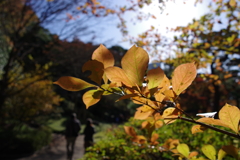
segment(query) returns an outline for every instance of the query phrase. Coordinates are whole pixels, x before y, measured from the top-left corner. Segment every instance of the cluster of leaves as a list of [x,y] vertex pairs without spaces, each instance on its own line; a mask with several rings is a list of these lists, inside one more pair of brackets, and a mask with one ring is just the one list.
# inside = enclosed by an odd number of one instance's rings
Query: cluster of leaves
[[[177,159],[177,154],[181,154],[183,157],[190,158],[194,159],[194,156],[202,157],[202,159],[206,159],[203,157],[208,157],[209,153],[205,153],[204,148],[210,148],[219,150],[221,150],[218,157],[220,159],[220,155],[222,155],[222,150],[232,149],[232,155],[226,155],[225,159],[234,159],[237,154],[236,148],[232,146],[227,146],[227,144],[232,143],[237,146],[239,141],[234,142],[234,138],[226,138],[227,136],[221,133],[209,130],[201,134],[191,134],[188,128],[193,125],[190,123],[177,120],[176,123],[170,124],[172,125],[167,125],[162,128],[158,130],[155,130],[153,135],[159,135],[157,140],[148,136],[148,131],[142,128],[142,120],[136,120],[132,119],[126,123],[122,126],[118,126],[117,128],[113,128],[106,131],[106,137],[96,143],[93,147],[89,148],[87,152],[82,159],[93,159],[91,160],[100,159],[147,159],[151,160],[164,159]],[[134,136],[133,130],[135,130],[137,135],[142,135],[147,136],[149,140],[145,143],[139,144],[130,140],[134,137],[129,135],[126,136],[125,133],[126,126],[130,126],[133,128],[131,132]],[[169,150],[163,152],[164,148]],[[185,152],[181,149],[186,149],[186,152]],[[190,144],[187,147],[186,144]],[[213,145],[216,148],[212,148]]]
[[[177,99],[182,92],[189,86],[195,78],[197,74],[196,68],[194,63],[183,64],[177,67],[174,71],[171,81],[167,78],[162,69],[158,68],[147,71],[149,58],[147,52],[141,48],[134,46],[130,48],[121,60],[121,66],[122,68],[114,66],[114,58],[110,51],[101,44],[94,52],[92,56],[92,60],[86,62],[82,69],[83,71],[90,70],[92,74],[88,77],[96,84],[92,84],[78,78],[66,76],[59,79],[54,83],[69,91],[78,91],[89,88],[83,96],[83,100],[87,108],[97,103],[103,95],[116,94],[121,97],[117,100],[130,99],[135,103],[141,105],[137,110],[134,116],[135,119],[145,120],[141,125],[148,130],[150,138],[149,140],[152,145],[157,144],[158,134],[153,133],[154,130],[161,127],[165,124],[173,123],[176,119],[180,119],[192,122],[199,125],[192,127],[192,133],[201,132],[206,128],[210,128],[238,138],[239,128],[240,112],[237,107],[226,104],[219,113],[220,119],[206,118],[202,118],[196,121],[190,116],[182,110],[179,103],[177,103]],[[131,141],[137,144],[141,145],[146,143],[147,139],[146,136],[138,135],[132,127],[125,127],[126,133],[132,137]],[[181,151],[184,150],[189,150],[185,144],[181,144],[176,153],[181,157],[195,158],[195,153],[191,153],[194,155],[187,155]],[[236,134],[225,132],[209,125],[218,125],[232,129]],[[190,118],[190,119],[182,117],[182,113]],[[163,151],[168,151],[169,148],[164,147]]]

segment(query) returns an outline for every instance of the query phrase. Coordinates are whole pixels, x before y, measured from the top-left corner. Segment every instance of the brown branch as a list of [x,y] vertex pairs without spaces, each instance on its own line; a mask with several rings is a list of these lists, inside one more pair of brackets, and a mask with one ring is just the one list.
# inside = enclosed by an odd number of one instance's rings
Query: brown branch
[[232,136],[232,137],[240,139],[240,135],[235,134],[221,129],[215,127],[204,123],[200,122],[187,118],[178,116],[177,118],[164,118],[167,119],[179,119],[189,122],[193,123],[198,124],[207,128],[211,129],[215,131],[220,132],[227,135]]

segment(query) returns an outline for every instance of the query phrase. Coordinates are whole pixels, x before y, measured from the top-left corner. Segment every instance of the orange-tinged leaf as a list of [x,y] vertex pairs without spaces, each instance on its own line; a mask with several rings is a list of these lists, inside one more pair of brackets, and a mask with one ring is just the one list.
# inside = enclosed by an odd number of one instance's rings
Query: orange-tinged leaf
[[168,107],[170,108],[165,109],[162,115],[163,119],[164,118],[172,114],[175,110],[175,108],[173,107]]
[[161,103],[164,99],[165,97],[166,96],[162,94],[161,91],[157,91],[154,95],[157,102],[158,100],[158,104],[161,105]]
[[178,152],[182,154],[183,156],[187,158],[190,152],[189,148],[187,144],[181,143],[183,144],[179,144],[177,147]]
[[136,97],[138,95],[136,94],[129,94],[125,95],[121,97],[116,101],[118,101],[131,98],[132,97]]
[[104,72],[105,72],[107,77],[112,83],[116,83],[118,87],[119,86],[122,86],[122,83],[126,85],[127,86],[131,87],[135,85],[132,81],[130,81],[125,72],[125,71],[118,67],[109,67],[105,69],[104,68]]
[[238,151],[238,150],[235,146],[231,145],[226,145],[228,146],[223,146],[222,149],[224,151],[228,154],[232,156],[237,159],[239,158]]
[[160,136],[156,133],[153,133],[150,140],[151,142],[155,142],[159,137]]
[[[105,68],[109,67],[114,66],[114,61],[115,61],[113,56],[111,52],[103,45],[102,44],[93,52],[92,56],[92,60],[96,60],[102,63],[104,67]],[[105,84],[106,84],[108,80],[104,72],[103,79]]]
[[91,60],[89,61],[88,61],[83,65],[82,70],[84,72],[88,70],[91,71],[91,75],[87,78],[89,78],[93,81],[97,83],[99,85],[101,85],[102,78],[104,71],[103,72],[104,67],[102,63],[97,61],[98,60]]
[[145,122],[142,122],[141,127],[142,125],[142,129],[148,128],[152,125],[147,121],[143,121]]
[[227,153],[222,149],[220,149],[218,153],[218,160],[222,160],[226,155]]
[[161,89],[161,92],[163,92],[168,89],[169,89],[170,85],[170,82],[166,75],[164,75],[164,77],[162,81],[158,87],[159,88]]
[[62,88],[69,91],[79,91],[87,88],[94,87],[98,87],[85,81],[78,78],[67,76],[62,76],[64,77],[60,77],[56,82],[53,82],[53,84],[57,84],[58,85]]
[[178,117],[177,115],[172,115],[165,117],[164,122],[166,125],[169,124],[173,123],[174,122],[175,122]]
[[199,154],[198,153],[197,151],[194,151],[190,153],[188,157],[189,158],[195,157]]
[[161,68],[157,67],[159,68],[149,70],[147,74],[148,88],[149,90],[154,88],[158,86],[159,86],[162,81],[164,77],[164,72]]
[[155,110],[149,110],[144,112],[140,109],[142,108],[140,106],[135,113],[134,118],[135,119],[139,119],[143,120],[149,117],[154,111]]
[[174,92],[178,95],[188,87],[192,82],[195,78],[197,74],[197,72],[196,67],[194,63],[187,63],[179,66],[174,70],[172,80],[172,85]]
[[170,98],[174,98],[175,96],[174,92],[172,91],[174,90],[165,90],[164,93],[165,96]]
[[172,149],[177,147],[180,143],[178,139],[174,139],[170,141],[169,145],[169,149],[171,149],[172,151]]
[[114,58],[112,54],[105,46],[101,44],[93,53],[92,56],[92,60],[96,60],[100,62],[104,65],[104,69],[105,68],[109,67],[114,66]]
[[86,92],[85,92],[83,96],[83,101],[86,106],[87,109],[91,106],[95,104],[100,101],[101,97],[103,93],[103,91],[95,90],[90,90]]
[[216,160],[216,152],[215,148],[211,145],[204,145],[201,149],[205,156],[207,157],[211,160]]
[[219,112],[219,116],[220,120],[224,122],[227,126],[228,125],[230,129],[231,129],[236,133],[238,133],[238,130],[240,118],[240,111],[236,106],[228,105],[230,104],[225,104],[221,110]]
[[164,125],[163,121],[158,120],[158,121],[155,122],[155,127],[156,129],[160,128]]
[[137,135],[133,127],[129,126],[124,126],[124,129],[127,134],[133,137],[136,137]]
[[149,59],[148,53],[143,49],[134,45],[127,51],[127,52],[124,56],[121,61],[121,65],[126,74],[130,81],[139,86],[142,86],[148,65]]
[[145,137],[141,135],[138,135],[136,136],[131,139],[132,141],[137,143],[142,144],[146,143],[146,138]]
[[218,119],[208,118],[201,118],[196,121],[201,122],[208,124],[217,125],[229,128],[229,126],[222,121]]
[[192,134],[193,134],[205,131],[207,128],[201,125],[194,125],[191,130]]

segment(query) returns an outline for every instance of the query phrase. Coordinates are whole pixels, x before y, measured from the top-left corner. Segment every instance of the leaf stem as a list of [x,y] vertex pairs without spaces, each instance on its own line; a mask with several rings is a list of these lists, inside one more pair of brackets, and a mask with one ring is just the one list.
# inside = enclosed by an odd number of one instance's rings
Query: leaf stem
[[207,128],[211,129],[215,131],[220,132],[227,135],[240,139],[240,136],[236,134],[223,130],[207,124],[193,120],[193,119],[186,118],[184,117],[178,116],[178,118],[164,118],[167,119],[179,119],[193,123],[201,125]]

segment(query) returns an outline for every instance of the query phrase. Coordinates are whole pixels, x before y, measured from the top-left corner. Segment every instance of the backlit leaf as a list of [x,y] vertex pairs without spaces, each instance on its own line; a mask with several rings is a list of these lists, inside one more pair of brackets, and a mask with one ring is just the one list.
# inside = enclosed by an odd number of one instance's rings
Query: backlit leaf
[[201,149],[205,156],[207,157],[211,160],[216,160],[216,152],[215,148],[211,145],[204,145]]
[[188,87],[192,82],[195,78],[197,74],[196,67],[194,63],[187,63],[179,66],[174,70],[172,80],[172,85],[174,92],[178,95]]
[[156,141],[159,137],[160,136],[156,133],[153,133],[150,140],[152,143]]
[[58,85],[62,88],[69,91],[79,91],[87,88],[94,87],[98,87],[85,81],[78,78],[67,76],[62,76],[64,77],[60,77],[56,82],[53,82],[53,84],[57,84]]
[[223,146],[222,149],[224,151],[228,154],[232,156],[237,159],[239,158],[238,151],[238,150],[235,146],[231,145],[226,145],[228,146]]
[[160,128],[164,125],[163,121],[158,120],[158,121],[155,122],[155,127],[156,129]]
[[150,116],[154,111],[154,110],[150,109],[148,110],[144,110],[148,108],[143,107],[140,107],[136,109],[138,110],[135,112],[134,119],[139,119],[144,120]]
[[133,127],[129,126],[124,126],[124,129],[127,134],[133,137],[137,136],[137,135]]
[[175,108],[173,107],[168,107],[170,108],[165,109],[162,115],[163,118],[164,116],[164,118],[172,114],[175,110]]
[[[92,56],[92,60],[96,60],[102,63],[104,67],[104,69],[108,67],[114,66],[114,61],[115,61],[113,56],[111,52],[103,45],[102,44],[93,52]],[[105,84],[106,84],[108,80],[104,72],[103,79]]]
[[95,104],[100,101],[101,97],[103,93],[103,91],[95,90],[90,90],[86,92],[85,92],[83,96],[83,101],[86,106],[87,109],[91,106]]
[[196,121],[201,122],[208,124],[217,125],[229,128],[229,126],[222,121],[222,120],[210,118],[201,118]]
[[189,148],[187,144],[181,143],[183,144],[179,144],[177,147],[178,152],[180,153],[187,158],[190,152]]
[[114,58],[112,54],[105,46],[101,44],[93,53],[92,56],[92,60],[96,60],[100,62],[104,65],[104,69],[105,68],[109,67],[114,66]]
[[166,75],[164,75],[164,77],[162,81],[158,87],[159,88],[161,89],[161,92],[165,92],[164,91],[169,89],[170,85],[170,82]]
[[218,153],[218,160],[222,160],[226,155],[227,153],[222,149],[220,149]]
[[191,130],[192,134],[193,134],[197,133],[202,132],[207,129],[207,128],[201,125],[194,125]]
[[141,135],[138,135],[134,137],[131,139],[133,142],[139,143],[137,144],[142,144],[146,143],[146,138],[145,137]]
[[190,153],[188,157],[189,158],[195,157],[199,154],[198,153],[197,151],[194,151]]
[[229,126],[229,128],[233,130],[236,133],[238,133],[238,130],[240,118],[240,111],[236,106],[228,105],[230,104],[225,104],[221,110],[219,112],[219,117],[221,121],[222,121]]
[[125,72],[125,71],[118,67],[109,67],[105,69],[104,68],[104,72],[105,72],[108,79],[112,82],[117,84],[117,86],[122,86],[122,83],[126,85],[127,86],[131,87],[135,85],[132,81],[130,81]]
[[162,81],[164,77],[164,73],[162,69],[158,67],[159,68],[149,70],[147,74],[148,86],[148,88],[149,90],[154,88],[158,86],[159,86]]
[[126,74],[128,78],[134,85],[136,84],[141,87],[145,76],[149,61],[149,57],[147,52],[143,49],[134,45],[134,46],[131,47],[124,56],[121,61],[121,65]]
[[101,85],[102,78],[104,71],[103,72],[104,67],[102,63],[98,61],[94,60],[89,60],[91,61],[88,61],[83,65],[82,70],[84,72],[88,70],[91,71],[91,75],[87,78],[89,78],[93,81],[97,83],[99,85]]

